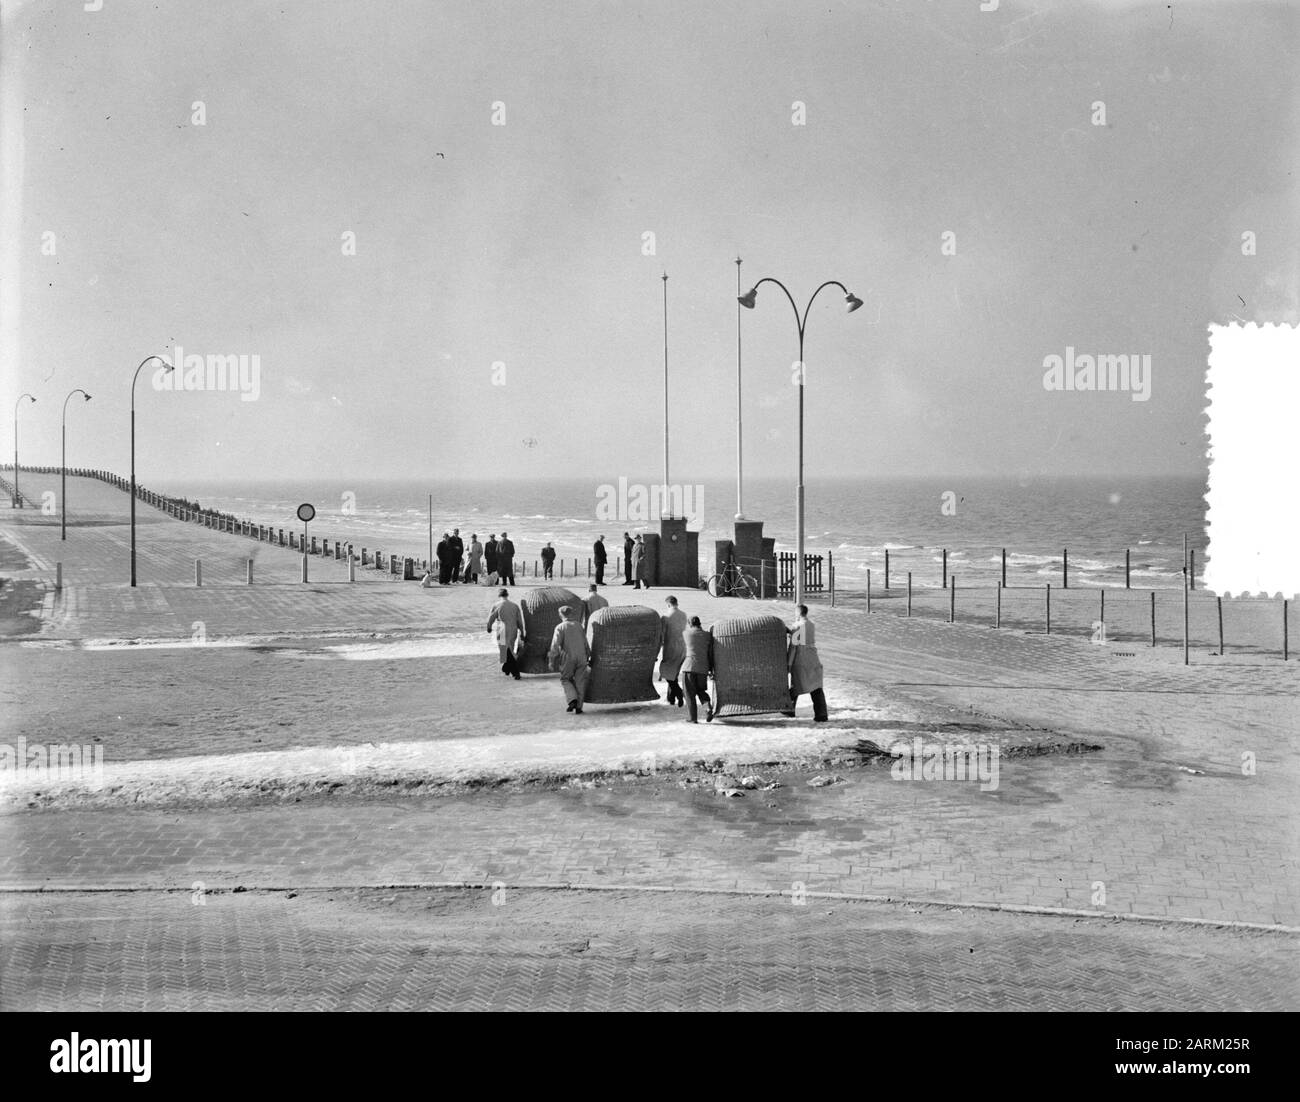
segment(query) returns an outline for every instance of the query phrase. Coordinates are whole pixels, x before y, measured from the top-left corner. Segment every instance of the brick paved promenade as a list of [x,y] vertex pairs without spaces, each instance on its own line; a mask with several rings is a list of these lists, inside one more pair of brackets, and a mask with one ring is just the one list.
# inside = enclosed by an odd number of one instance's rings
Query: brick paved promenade
[[[334,796],[195,808],[29,810],[2,816],[3,1006],[214,1006],[242,991],[249,1005],[559,1005],[585,991],[586,1005],[907,1006],[1300,1007],[1292,934],[1203,928],[1198,922],[1300,927],[1300,870],[1297,866],[1297,668],[1258,650],[1219,662],[1200,649],[1187,669],[1174,647],[1133,657],[1079,639],[824,607],[816,611],[826,667],[880,695],[892,719],[841,719],[844,744],[929,734],[948,721],[978,739],[982,732],[1038,727],[1105,746],[1094,755],[1004,758],[999,789],[892,781],[887,767],[835,767],[841,783],[812,789],[807,771],[758,770],[784,787],[728,799],[714,794],[708,776],[668,774],[582,786],[425,797],[342,781]],[[413,640],[479,617],[485,594],[420,589],[372,575],[349,587],[341,565],[312,560],[320,584],[296,583],[297,554],[261,546],[254,587],[243,586],[243,557],[259,545],[155,516],[141,532],[141,588],[125,586],[125,527],[74,528],[61,546],[56,524],[6,527],[37,569],[10,576],[41,578],[61,558],[69,584],[58,600],[48,594],[42,645],[0,644],[6,671],[4,738],[104,735],[124,758],[245,751],[238,737],[281,730],[281,745],[322,747],[428,737],[479,671],[478,658],[439,659],[438,678],[401,656],[371,662],[293,661],[275,648],[322,647],[326,632]],[[197,620],[209,637],[266,636],[265,647],[84,650],[85,639],[188,639]],[[804,919],[827,910],[729,893],[799,891],[919,901],[909,909],[841,903],[816,932]],[[505,885],[529,901],[528,927],[500,941],[508,909],[432,884]],[[396,688],[374,718],[342,722],[330,700],[363,677]],[[999,947],[990,969],[953,978],[940,964],[959,940]],[[972,905],[1150,916],[1173,925],[983,912]],[[124,494],[87,482],[86,499],[105,523],[126,505]],[[382,947],[356,924],[383,913],[402,931]],[[669,888],[673,892],[547,894],[529,888]],[[173,981],[162,964],[181,954],[200,962]],[[447,916],[425,953],[421,915]],[[846,949],[856,928],[879,933],[870,950]],[[435,996],[430,979],[442,969],[465,975]],[[299,714],[302,692],[320,700],[318,722]],[[395,896],[355,890],[392,884],[424,886]],[[627,942],[600,940],[605,923],[622,923]],[[738,946],[753,946],[753,972],[737,971]],[[246,888],[190,904],[196,881],[208,892]],[[192,587],[194,555],[204,557],[205,587]],[[705,983],[731,971],[731,994]],[[732,603],[701,600],[712,620]],[[170,717],[159,695],[186,698]],[[89,887],[140,890],[86,895]],[[960,915],[920,904],[962,906]]]

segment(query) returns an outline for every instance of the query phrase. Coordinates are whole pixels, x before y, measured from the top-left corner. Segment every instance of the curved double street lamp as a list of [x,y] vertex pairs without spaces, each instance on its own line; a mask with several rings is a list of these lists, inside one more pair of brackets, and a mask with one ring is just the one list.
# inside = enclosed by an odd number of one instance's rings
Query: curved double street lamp
[[798,333],[799,346],[798,448],[798,476],[796,501],[797,561],[795,580],[795,605],[803,603],[805,578],[804,399],[805,374],[804,349],[806,323],[813,302],[821,291],[828,287],[836,287],[845,293],[846,312],[851,313],[864,304],[839,281],[828,281],[819,286],[810,298],[801,317],[796,301],[782,282],[770,277],[762,278],[745,294],[737,298],[740,305],[752,310],[755,306],[758,288],[764,283],[774,283],[785,293],[794,311]]
[[134,373],[131,386],[130,443],[130,585],[135,588],[137,584],[136,553],[136,488],[135,465],[135,389],[139,374],[146,364],[156,360],[163,365],[164,374],[174,371],[174,366],[159,355],[150,355],[141,361]]
[[61,540],[66,540],[66,444],[66,414],[68,401],[76,394],[83,394],[85,402],[91,400],[91,395],[77,387],[66,396],[63,404],[62,423],[61,490]]
[[22,400],[26,398],[33,403],[37,402],[34,396],[25,392],[16,400],[14,410],[14,468],[13,497],[12,508],[21,508],[21,497],[18,484],[19,478],[18,433],[18,410]]

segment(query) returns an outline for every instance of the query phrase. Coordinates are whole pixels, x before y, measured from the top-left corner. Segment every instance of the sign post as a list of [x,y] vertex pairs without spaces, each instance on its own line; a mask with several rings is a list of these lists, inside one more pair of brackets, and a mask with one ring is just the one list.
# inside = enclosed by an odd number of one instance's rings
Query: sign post
[[297,516],[302,521],[304,526],[302,542],[302,575],[301,579],[303,583],[308,582],[308,550],[307,527],[308,523],[315,518],[316,512],[313,505],[309,503],[302,503],[297,510]]

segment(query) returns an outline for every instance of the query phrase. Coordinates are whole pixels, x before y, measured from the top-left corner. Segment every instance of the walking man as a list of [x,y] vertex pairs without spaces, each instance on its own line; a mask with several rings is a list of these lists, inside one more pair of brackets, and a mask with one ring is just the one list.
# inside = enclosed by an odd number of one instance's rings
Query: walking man
[[498,576],[500,581],[504,585],[515,585],[513,562],[515,547],[504,530],[496,550]]
[[702,629],[699,616],[691,616],[689,626],[683,634],[684,657],[681,667],[681,674],[689,707],[690,723],[698,723],[697,699],[706,705],[706,722],[711,722],[714,714],[707,688],[709,674],[712,668],[712,635]]
[[601,535],[595,542],[593,546],[593,556],[595,568],[595,581],[598,586],[604,584],[604,572],[607,559],[607,551],[604,544],[605,537]]
[[815,642],[814,624],[807,618],[808,607],[801,603],[797,607],[798,617],[787,629],[790,636],[787,655],[787,660],[790,676],[790,687],[789,692],[792,705],[797,704],[797,697],[806,693],[810,695],[813,705],[815,722],[826,722],[828,718],[827,705],[823,687],[823,672]]
[[491,609],[487,622],[487,630],[494,634],[499,650],[502,673],[521,681],[516,651],[526,637],[522,612],[518,605],[509,600],[508,590],[503,588],[498,591],[498,599]]
[[609,606],[609,601],[598,593],[597,585],[593,583],[589,587],[588,595],[583,603],[584,610],[583,623],[584,628],[589,624],[591,616],[598,610]]
[[670,705],[682,706],[685,699],[678,678],[685,655],[683,634],[689,625],[685,613],[679,609],[676,597],[670,595],[665,599],[666,609],[661,615],[661,654],[659,664],[660,679],[667,682],[668,689],[667,700]]
[[629,533],[625,530],[623,543],[624,559],[624,575],[625,581],[621,584],[628,585],[633,585],[632,564],[632,558],[634,542]]
[[583,700],[588,681],[590,656],[585,632],[577,620],[577,611],[566,604],[559,609],[561,620],[555,629],[548,655],[552,669],[558,670],[567,705],[566,710],[578,714],[583,713]]

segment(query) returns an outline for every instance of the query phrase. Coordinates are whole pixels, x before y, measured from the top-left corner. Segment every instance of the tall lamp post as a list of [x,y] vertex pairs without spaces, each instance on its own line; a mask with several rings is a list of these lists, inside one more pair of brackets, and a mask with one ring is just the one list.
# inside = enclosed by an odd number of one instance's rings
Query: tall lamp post
[[131,387],[130,431],[130,584],[134,588],[137,584],[136,553],[136,489],[135,466],[135,388],[140,371],[152,360],[158,360],[162,365],[165,373],[173,371],[173,366],[160,356],[152,355],[145,358],[138,366],[133,376]]
[[862,306],[862,302],[839,281],[827,281],[817,288],[809,300],[801,317],[796,301],[782,282],[770,277],[761,278],[746,294],[738,297],[739,304],[749,309],[754,309],[758,287],[767,282],[775,283],[786,295],[795,313],[799,341],[798,380],[799,391],[798,408],[798,477],[796,501],[797,559],[795,582],[795,605],[802,604],[804,599],[805,569],[804,406],[805,369],[804,350],[806,323],[813,302],[823,289],[833,286],[844,292],[847,312],[851,313]]
[[18,411],[21,401],[25,398],[34,404],[36,400],[33,395],[25,392],[16,400],[14,410],[14,466],[13,497],[12,508],[21,508],[21,496],[19,492],[18,416]]
[[66,413],[68,401],[76,394],[83,394],[85,402],[91,400],[91,396],[80,388],[76,388],[67,395],[63,404],[62,423],[61,489],[61,540],[66,540]]
[[742,384],[741,361],[741,315],[740,311],[741,269],[742,259],[738,256],[735,261],[737,268],[736,276],[738,305],[736,309],[737,317],[737,405],[736,428],[737,470],[737,505],[735,520],[743,520],[743,424]]

